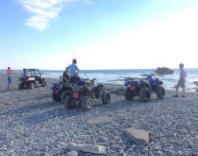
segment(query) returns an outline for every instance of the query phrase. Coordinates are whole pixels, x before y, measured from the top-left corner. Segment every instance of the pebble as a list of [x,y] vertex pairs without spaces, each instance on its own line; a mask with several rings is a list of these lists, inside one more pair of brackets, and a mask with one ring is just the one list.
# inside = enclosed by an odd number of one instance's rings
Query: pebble
[[78,152],[73,150],[73,151],[68,152],[66,155],[67,156],[78,156]]

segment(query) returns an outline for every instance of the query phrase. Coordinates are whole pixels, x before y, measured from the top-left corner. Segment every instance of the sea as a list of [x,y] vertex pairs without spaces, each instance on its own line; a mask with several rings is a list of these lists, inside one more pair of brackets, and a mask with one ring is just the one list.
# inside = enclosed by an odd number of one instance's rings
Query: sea
[[[130,77],[135,77],[142,78],[146,75],[144,74],[151,74],[155,73],[155,71],[154,69],[130,69],[132,70],[126,69],[128,70],[84,70],[80,71],[80,77],[85,78],[93,79],[94,78],[100,83],[105,83],[120,84],[124,84],[124,82],[125,78]],[[170,89],[171,90],[175,89],[175,85],[177,84],[179,77],[179,69],[172,69],[174,72],[174,74],[166,75],[157,75],[155,74],[155,77],[157,77],[163,81],[163,84],[166,89]],[[186,89],[191,91],[195,90],[197,86],[192,82],[198,81],[198,68],[196,69],[185,69],[187,74],[186,85]],[[63,71],[57,71],[47,70],[43,70],[42,72],[44,76],[44,77],[51,78],[55,78],[59,79],[60,76],[62,76]]]

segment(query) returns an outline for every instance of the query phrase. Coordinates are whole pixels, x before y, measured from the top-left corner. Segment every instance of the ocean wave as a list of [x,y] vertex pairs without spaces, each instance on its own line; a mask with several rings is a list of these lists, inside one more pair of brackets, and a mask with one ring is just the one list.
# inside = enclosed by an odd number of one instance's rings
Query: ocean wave
[[[124,84],[123,80],[127,77],[139,77],[141,78],[143,74],[149,74],[153,73],[154,70],[150,69],[146,70],[85,70],[80,72],[80,76],[84,78],[89,78],[91,79],[96,78],[98,82],[103,83],[123,84]],[[175,85],[176,85],[179,78],[179,70],[174,69],[174,74],[170,75],[157,76],[164,82],[164,87],[166,87],[168,89],[173,89]],[[186,71],[188,76],[186,81],[186,85],[188,90],[195,89],[196,85],[192,82],[197,81],[198,81],[198,69],[186,69]],[[62,76],[63,71],[42,71],[45,77],[52,78],[57,78],[57,79],[61,76]]]

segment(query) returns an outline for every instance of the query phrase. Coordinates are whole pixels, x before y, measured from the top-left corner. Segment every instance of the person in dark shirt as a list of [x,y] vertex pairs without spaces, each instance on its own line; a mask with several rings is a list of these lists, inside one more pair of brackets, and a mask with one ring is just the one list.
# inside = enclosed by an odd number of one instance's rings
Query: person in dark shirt
[[63,74],[63,82],[69,82],[70,80],[70,75],[69,68],[66,68]]
[[21,75],[22,78],[26,78],[26,70],[27,69],[23,68],[23,71]]

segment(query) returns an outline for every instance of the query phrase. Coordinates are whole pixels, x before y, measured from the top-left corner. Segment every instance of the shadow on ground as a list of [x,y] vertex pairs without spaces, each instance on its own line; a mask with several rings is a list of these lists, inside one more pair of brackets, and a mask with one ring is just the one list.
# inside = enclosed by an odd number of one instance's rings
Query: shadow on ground
[[37,111],[50,108],[50,107],[54,107],[58,105],[60,105],[60,104],[53,102],[47,102],[45,103],[36,104],[30,105],[26,105],[26,106],[15,109],[10,110],[10,109],[7,111],[0,114],[1,115],[15,115],[25,113]]

